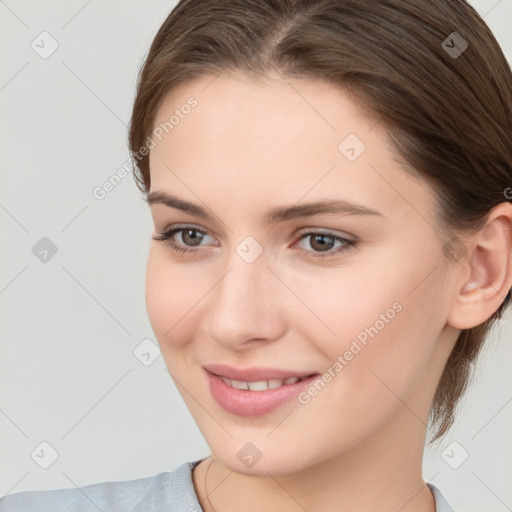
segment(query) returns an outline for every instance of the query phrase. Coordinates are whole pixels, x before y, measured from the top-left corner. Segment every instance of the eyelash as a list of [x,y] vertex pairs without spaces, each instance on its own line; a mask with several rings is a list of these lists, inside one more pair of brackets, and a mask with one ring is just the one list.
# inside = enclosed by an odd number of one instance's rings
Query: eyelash
[[[322,235],[344,243],[345,245],[336,249],[332,249],[323,253],[299,249],[300,252],[309,254],[316,258],[323,258],[332,257],[351,250],[357,246],[357,242],[345,239],[330,232],[324,233],[311,231],[302,234],[298,241],[296,243],[305,238],[315,235]],[[173,235],[181,231],[191,230],[206,235],[209,233],[192,226],[182,226],[178,227],[170,228],[156,236],[150,237],[154,240],[163,242],[170,247],[172,251],[179,254],[190,253],[196,253],[200,251],[200,249],[196,249],[186,248],[177,244],[173,241],[171,239]]]

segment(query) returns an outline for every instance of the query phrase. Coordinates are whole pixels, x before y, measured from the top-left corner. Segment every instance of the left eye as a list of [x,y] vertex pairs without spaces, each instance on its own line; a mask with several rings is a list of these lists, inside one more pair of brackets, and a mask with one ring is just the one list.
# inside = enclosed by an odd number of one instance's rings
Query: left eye
[[[326,255],[332,255],[342,251],[347,250],[355,244],[355,243],[342,237],[329,233],[317,233],[309,232],[301,236],[299,242],[309,239],[308,245],[313,248],[314,252],[327,253]],[[336,249],[332,250],[334,245],[337,242],[341,243]],[[314,256],[324,256],[324,254],[314,254]],[[307,250],[306,250],[306,252],[312,252]]]

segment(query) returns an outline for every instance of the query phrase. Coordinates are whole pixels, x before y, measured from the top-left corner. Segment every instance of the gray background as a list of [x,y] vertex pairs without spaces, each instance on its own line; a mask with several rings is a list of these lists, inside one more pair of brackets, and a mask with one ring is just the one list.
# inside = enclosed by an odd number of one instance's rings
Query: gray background
[[[1,168],[0,219],[2,230],[0,301],[2,307],[0,377],[0,495],[27,490],[63,488],[150,476],[207,455],[207,446],[169,376],[160,355],[147,367],[132,353],[141,342],[156,344],[147,316],[144,299],[144,275],[152,221],[130,174],[101,201],[91,194],[127,161],[126,135],[137,72],[154,34],[176,2],[159,0],[87,1],[0,0],[0,44]],[[445,439],[425,451],[424,478],[438,485],[458,512],[500,512],[512,509],[511,467],[512,381],[510,373],[512,320],[509,313],[495,331],[479,362],[475,381],[460,408],[458,421]],[[497,36],[510,62],[512,58],[512,0],[482,0],[473,2]],[[32,249],[45,236],[58,248],[42,262]],[[59,45],[55,53],[43,59],[31,46],[33,40],[47,52],[52,41],[37,36],[46,30]],[[53,449],[59,456],[46,470],[40,467],[50,463]]]

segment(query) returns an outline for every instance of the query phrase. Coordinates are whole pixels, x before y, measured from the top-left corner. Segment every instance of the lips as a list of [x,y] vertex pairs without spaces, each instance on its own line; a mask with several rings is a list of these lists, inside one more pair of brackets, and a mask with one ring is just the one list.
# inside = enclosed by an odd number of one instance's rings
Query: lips
[[317,373],[316,372],[296,370],[284,370],[259,367],[254,367],[242,369],[239,369],[222,364],[212,364],[210,365],[205,365],[204,368],[211,373],[226,378],[237,381],[254,382],[268,380],[285,380],[289,378],[296,377],[303,379]]
[[317,378],[319,374],[301,371],[272,369],[268,368],[256,368],[238,369],[225,365],[217,364],[204,367],[208,385],[212,396],[223,409],[238,416],[254,417],[264,415],[269,413],[297,397],[300,392]]

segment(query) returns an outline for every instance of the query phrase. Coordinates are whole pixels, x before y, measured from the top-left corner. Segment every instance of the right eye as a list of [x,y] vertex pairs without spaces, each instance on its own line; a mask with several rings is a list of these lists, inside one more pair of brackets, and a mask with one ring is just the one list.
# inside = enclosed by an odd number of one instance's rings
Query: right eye
[[[151,238],[157,241],[162,241],[174,251],[178,253],[191,253],[196,252],[199,250],[191,248],[199,245],[207,233],[193,226],[171,226],[164,231]],[[181,232],[180,237],[184,245],[178,244],[174,238],[176,234]],[[189,243],[192,245],[187,245]]]

